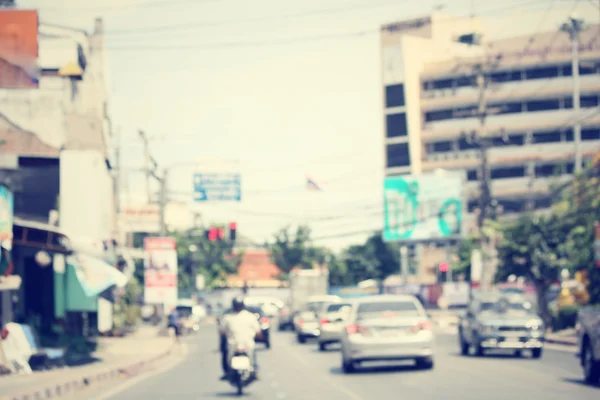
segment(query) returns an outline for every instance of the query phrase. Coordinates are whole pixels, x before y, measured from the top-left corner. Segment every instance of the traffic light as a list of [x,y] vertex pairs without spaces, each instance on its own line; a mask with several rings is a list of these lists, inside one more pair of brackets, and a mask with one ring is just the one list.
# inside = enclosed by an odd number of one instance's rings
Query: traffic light
[[232,242],[236,240],[236,232],[237,226],[235,222],[231,222],[229,226],[229,237]]
[[223,240],[224,238],[224,228],[216,228],[217,232],[217,236],[219,240]]
[[208,239],[211,241],[216,241],[218,237],[218,233],[217,228],[213,227],[211,227],[208,232]]
[[445,273],[448,271],[449,266],[447,262],[441,262],[438,267],[440,272]]

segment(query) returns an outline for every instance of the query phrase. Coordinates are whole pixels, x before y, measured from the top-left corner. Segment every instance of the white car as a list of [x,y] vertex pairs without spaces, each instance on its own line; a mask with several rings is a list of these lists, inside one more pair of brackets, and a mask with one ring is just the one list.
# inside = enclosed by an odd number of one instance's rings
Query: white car
[[411,295],[383,295],[360,298],[354,301],[347,320],[346,329],[342,332],[341,343],[342,369],[344,373],[353,373],[358,363],[373,361],[392,361],[415,360],[417,367],[430,370],[434,365],[434,353],[435,337],[430,319],[428,315],[417,298]]
[[327,346],[327,345],[340,342],[341,336],[345,326],[345,321],[351,308],[351,303],[345,303],[341,302],[339,303],[334,303],[326,305],[324,311],[320,316],[319,321],[319,331],[318,342],[320,351],[325,351]]

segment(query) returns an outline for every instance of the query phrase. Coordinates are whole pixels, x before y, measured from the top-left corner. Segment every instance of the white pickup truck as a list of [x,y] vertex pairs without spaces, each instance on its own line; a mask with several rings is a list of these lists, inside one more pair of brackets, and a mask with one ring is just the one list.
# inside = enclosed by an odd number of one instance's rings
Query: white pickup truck
[[584,371],[585,381],[590,384],[600,384],[600,307],[583,307],[579,312],[577,325],[579,357]]

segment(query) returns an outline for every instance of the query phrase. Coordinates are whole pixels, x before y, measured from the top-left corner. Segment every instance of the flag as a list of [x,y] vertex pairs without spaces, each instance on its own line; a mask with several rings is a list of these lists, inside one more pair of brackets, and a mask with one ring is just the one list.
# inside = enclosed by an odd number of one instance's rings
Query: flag
[[322,191],[322,189],[317,183],[315,180],[309,177],[307,177],[307,189],[311,191]]

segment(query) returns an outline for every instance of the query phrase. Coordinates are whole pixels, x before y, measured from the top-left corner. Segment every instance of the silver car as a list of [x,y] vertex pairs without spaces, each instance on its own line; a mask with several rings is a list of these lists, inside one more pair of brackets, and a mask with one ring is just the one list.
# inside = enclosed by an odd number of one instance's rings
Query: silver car
[[434,351],[435,337],[430,319],[418,299],[411,295],[381,295],[361,298],[355,301],[349,314],[346,327],[342,334],[341,343],[342,368],[344,373],[350,373],[354,371],[358,363],[372,361],[390,361],[415,360],[417,367],[430,370],[434,365]]
[[333,303],[325,306],[324,312],[320,315],[319,322],[319,329],[320,333],[318,338],[319,350],[325,352],[327,345],[340,342],[341,336],[345,326],[345,322],[352,303]]

